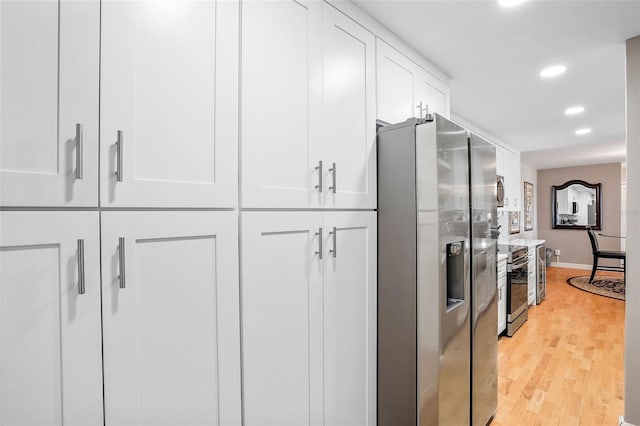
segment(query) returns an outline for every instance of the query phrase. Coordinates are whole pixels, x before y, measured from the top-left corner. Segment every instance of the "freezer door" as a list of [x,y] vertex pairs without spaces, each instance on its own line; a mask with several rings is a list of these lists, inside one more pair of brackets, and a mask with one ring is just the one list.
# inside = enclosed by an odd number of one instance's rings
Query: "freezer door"
[[470,259],[469,198],[469,176],[467,131],[440,116],[436,115],[433,121],[416,126],[416,157],[418,224],[418,381],[419,426],[469,424],[470,388]]

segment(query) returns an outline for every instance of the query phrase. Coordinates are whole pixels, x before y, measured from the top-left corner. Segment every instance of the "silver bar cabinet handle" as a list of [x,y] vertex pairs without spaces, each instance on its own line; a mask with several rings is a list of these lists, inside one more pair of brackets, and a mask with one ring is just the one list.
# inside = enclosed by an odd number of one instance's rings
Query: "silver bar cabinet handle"
[[76,145],[76,179],[83,179],[83,129],[82,124],[76,123],[75,131],[76,135],[75,137]]
[[336,163],[334,162],[329,170],[332,174],[332,186],[329,187],[329,191],[330,189],[335,195],[336,191]]
[[122,168],[123,166],[122,162],[123,150],[123,133],[122,129],[117,131],[116,150],[116,172],[115,172],[118,182],[123,182],[123,172]]
[[337,256],[337,228],[335,227],[333,227],[332,232],[331,230],[330,234],[332,237],[333,248],[329,250],[329,254],[330,252],[335,259]]
[[321,226],[315,234],[318,238],[318,250],[314,253],[318,255],[319,260],[323,260],[323,230]]
[[315,168],[318,172],[318,184],[314,186],[321,194],[323,190],[323,183],[322,185],[323,175],[323,162],[320,160]]
[[118,247],[119,257],[119,288],[124,289],[126,285],[125,274],[125,237],[119,237]]
[[84,239],[78,239],[77,242],[78,269],[78,294],[85,294],[85,275],[84,252]]

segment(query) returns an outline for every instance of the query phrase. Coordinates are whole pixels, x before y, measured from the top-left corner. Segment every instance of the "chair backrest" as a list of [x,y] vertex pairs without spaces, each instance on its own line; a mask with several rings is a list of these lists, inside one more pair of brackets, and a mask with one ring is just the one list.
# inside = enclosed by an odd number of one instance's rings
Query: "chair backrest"
[[593,254],[595,255],[598,250],[599,250],[598,243],[596,236],[591,227],[586,227],[590,241],[592,249]]

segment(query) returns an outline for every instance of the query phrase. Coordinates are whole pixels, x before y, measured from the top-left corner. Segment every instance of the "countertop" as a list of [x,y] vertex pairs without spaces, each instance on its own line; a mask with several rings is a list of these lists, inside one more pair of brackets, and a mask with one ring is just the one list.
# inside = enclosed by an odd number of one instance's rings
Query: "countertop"
[[545,244],[545,240],[531,239],[514,239],[512,240],[508,240],[498,241],[498,244],[515,245],[530,247],[535,247],[542,244]]

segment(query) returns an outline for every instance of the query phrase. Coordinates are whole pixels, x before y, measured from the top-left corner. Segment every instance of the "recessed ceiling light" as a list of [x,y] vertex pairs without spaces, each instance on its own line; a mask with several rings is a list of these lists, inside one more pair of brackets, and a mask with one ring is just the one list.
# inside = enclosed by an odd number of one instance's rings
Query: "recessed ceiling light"
[[585,135],[591,133],[591,129],[589,128],[585,128],[577,130],[576,130],[575,134],[578,135]]
[[528,0],[498,0],[498,4],[503,7],[511,7],[519,5],[527,1]]
[[562,65],[556,65],[544,69],[540,72],[540,76],[545,78],[557,76],[565,72],[566,70],[566,66]]
[[565,110],[565,115],[576,115],[581,113],[584,112],[585,108],[582,106],[573,106],[575,107],[571,107]]

